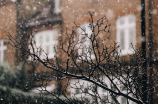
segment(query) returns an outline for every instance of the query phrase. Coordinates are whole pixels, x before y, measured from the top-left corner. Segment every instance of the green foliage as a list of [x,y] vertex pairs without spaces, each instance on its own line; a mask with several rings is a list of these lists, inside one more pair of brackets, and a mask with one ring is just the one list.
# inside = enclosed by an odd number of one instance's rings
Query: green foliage
[[12,87],[10,88],[17,88],[23,90],[23,91],[27,91],[31,89],[35,86],[36,86],[35,83],[34,78],[35,80],[35,77],[31,75],[26,73],[25,70],[25,68],[23,64],[21,68],[17,68],[15,71],[9,67],[7,66],[0,66],[0,85]]

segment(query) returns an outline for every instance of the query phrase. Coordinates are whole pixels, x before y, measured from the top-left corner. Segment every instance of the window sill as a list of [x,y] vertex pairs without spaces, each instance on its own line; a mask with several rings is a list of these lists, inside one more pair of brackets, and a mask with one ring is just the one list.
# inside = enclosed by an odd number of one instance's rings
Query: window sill
[[[43,55],[39,56],[38,57],[43,60],[47,58],[48,57],[49,60],[54,59],[55,59],[55,53],[53,54],[49,54],[47,57],[47,55]],[[29,55],[28,61],[33,61],[33,58],[30,56]]]
[[124,56],[131,55],[135,53],[134,49],[130,49],[132,50],[122,50],[119,52],[120,56]]

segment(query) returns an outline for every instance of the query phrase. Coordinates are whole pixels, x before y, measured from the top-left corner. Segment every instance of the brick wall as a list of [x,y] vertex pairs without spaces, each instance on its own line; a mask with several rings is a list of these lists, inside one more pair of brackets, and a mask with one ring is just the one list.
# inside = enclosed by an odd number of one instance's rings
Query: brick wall
[[[14,38],[16,34],[16,9],[15,4],[6,0],[1,4],[3,5],[0,5],[0,39],[5,39],[7,38],[7,34],[11,34]],[[15,56],[15,49],[8,44],[7,47],[8,51],[7,49],[6,58],[8,63],[10,64],[14,64]]]
[[90,11],[95,13],[94,18],[95,21],[105,15],[109,21],[109,22],[111,25],[111,33],[110,39],[113,41],[109,44],[114,43],[112,42],[116,40],[116,21],[119,16],[123,16],[126,15],[131,14],[135,15],[136,19],[136,41],[137,47],[140,47],[141,37],[141,25],[140,8],[140,0],[134,0],[136,1],[130,0],[117,0],[120,2],[118,2],[114,0],[98,0],[100,1],[94,0],[86,0],[88,1],[80,0],[70,0],[72,1],[66,0],[62,0],[62,4],[63,12],[62,10],[63,22],[63,29],[64,31],[67,26],[71,31],[71,27],[74,26],[74,21],[79,25],[85,22],[88,22],[89,18],[88,13]]

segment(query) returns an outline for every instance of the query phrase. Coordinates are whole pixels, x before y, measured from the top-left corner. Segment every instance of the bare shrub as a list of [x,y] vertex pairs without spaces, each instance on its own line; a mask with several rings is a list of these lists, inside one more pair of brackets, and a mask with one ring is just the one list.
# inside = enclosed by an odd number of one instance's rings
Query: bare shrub
[[[110,25],[107,20],[105,16],[99,19],[95,23],[93,17],[93,13],[89,12],[90,17],[89,20],[88,27],[92,31],[88,31],[80,25],[74,23],[75,25],[72,29],[71,33],[67,32],[63,33],[59,38],[58,46],[54,47],[56,51],[54,58],[50,60],[47,53],[40,49],[42,48],[36,46],[35,41],[33,41],[32,35],[30,41],[28,42],[29,48],[22,47],[20,42],[16,41],[11,35],[8,35],[8,39],[9,39],[12,46],[21,50],[25,51],[25,55],[27,55],[33,61],[31,62],[37,61],[44,65],[45,67],[51,69],[57,74],[52,76],[56,77],[57,85],[57,89],[53,92],[47,92],[51,95],[61,99],[66,103],[73,100],[73,103],[79,103],[79,101],[83,103],[101,103],[130,104],[134,103],[145,104],[149,102],[154,99],[149,96],[155,93],[155,91],[151,89],[156,89],[157,77],[157,72],[153,73],[152,76],[146,75],[148,76],[146,81],[147,83],[146,90],[144,93],[142,90],[142,84],[143,80],[142,79],[143,74],[148,72],[142,72],[142,68],[144,61],[148,62],[148,57],[146,60],[141,57],[141,50],[133,49],[133,54],[128,55],[125,57],[121,57],[121,51],[117,43],[114,42],[109,44],[111,35],[110,30]],[[147,97],[146,101],[143,101],[143,94],[147,91]],[[104,39],[99,36],[102,34],[107,38]],[[38,54],[42,51],[45,55],[41,56]],[[151,79],[154,80],[154,84],[151,83]],[[151,68],[145,67],[149,70]],[[63,79],[65,83],[63,86]],[[28,59],[24,60],[28,62]],[[89,42],[87,45],[87,41]]]

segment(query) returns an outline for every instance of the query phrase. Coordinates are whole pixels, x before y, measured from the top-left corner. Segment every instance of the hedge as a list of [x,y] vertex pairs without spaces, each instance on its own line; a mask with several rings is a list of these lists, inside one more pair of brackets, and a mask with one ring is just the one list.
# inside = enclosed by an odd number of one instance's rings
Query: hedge
[[1,86],[0,84],[0,104],[64,104],[64,102],[58,99],[56,99],[51,96],[42,96],[42,97],[38,94],[28,92],[24,92],[20,90],[14,88],[10,88],[5,86]]

